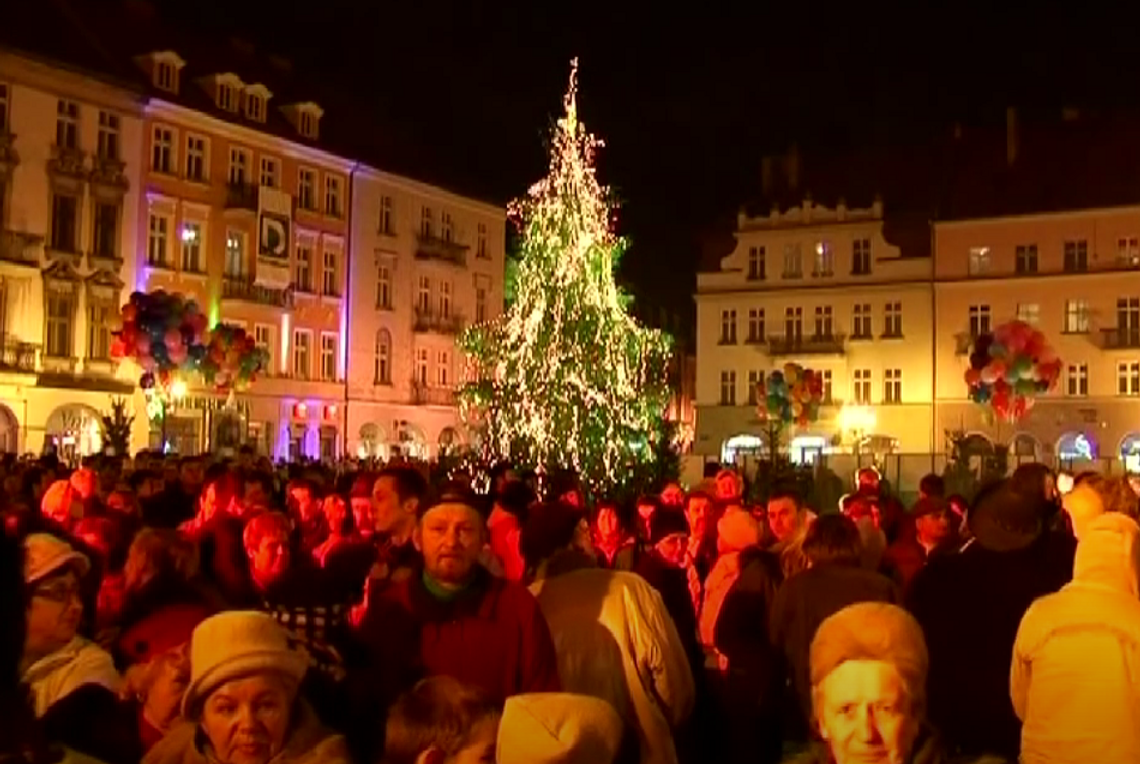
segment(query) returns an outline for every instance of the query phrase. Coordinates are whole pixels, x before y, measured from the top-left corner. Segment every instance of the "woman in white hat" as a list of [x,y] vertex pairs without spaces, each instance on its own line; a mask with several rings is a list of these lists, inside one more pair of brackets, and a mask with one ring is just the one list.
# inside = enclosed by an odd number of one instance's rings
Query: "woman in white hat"
[[297,694],[308,663],[304,655],[291,648],[286,634],[270,615],[257,612],[233,611],[206,618],[194,631],[191,642],[191,678],[183,699],[182,712],[185,722],[171,730],[144,758],[144,764],[263,764],[347,764],[350,759],[344,738],[323,727],[311,708]]

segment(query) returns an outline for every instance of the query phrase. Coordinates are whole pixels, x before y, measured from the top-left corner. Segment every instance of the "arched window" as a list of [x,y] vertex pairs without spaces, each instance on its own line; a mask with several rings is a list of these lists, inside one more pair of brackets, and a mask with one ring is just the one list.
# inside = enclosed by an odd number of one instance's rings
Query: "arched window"
[[375,356],[375,384],[391,384],[391,335],[387,329],[379,329],[376,335]]
[[1063,434],[1056,445],[1057,458],[1063,462],[1096,460],[1098,453],[1097,444],[1093,438],[1081,432],[1071,432]]

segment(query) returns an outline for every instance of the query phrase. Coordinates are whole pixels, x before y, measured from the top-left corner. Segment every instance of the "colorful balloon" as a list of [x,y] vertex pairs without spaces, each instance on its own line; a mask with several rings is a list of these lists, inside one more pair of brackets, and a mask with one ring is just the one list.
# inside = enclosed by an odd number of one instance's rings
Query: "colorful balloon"
[[1032,407],[1037,394],[1045,393],[1054,388],[1060,376],[1062,363],[1041,331],[1026,322],[1011,321],[977,337],[969,355],[969,367],[964,374],[970,400],[986,407],[986,417],[995,416],[1010,421],[1020,420]]

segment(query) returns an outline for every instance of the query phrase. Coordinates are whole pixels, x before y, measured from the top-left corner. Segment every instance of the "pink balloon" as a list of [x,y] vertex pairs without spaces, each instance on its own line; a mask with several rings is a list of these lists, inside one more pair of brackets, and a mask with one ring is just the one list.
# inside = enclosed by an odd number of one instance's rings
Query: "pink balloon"
[[137,336],[135,343],[136,351],[140,359],[144,356],[149,356],[152,342],[149,334],[140,332]]

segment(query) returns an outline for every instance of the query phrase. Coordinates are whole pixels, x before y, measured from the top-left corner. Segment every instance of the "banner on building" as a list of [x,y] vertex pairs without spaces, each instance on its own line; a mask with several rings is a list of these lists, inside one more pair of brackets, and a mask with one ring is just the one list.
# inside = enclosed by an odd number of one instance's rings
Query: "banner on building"
[[290,264],[292,196],[278,189],[260,186],[259,201],[256,283],[273,288],[287,288],[291,282]]

